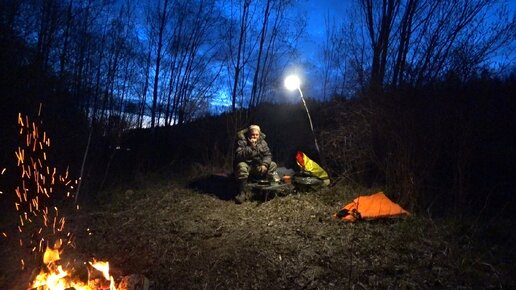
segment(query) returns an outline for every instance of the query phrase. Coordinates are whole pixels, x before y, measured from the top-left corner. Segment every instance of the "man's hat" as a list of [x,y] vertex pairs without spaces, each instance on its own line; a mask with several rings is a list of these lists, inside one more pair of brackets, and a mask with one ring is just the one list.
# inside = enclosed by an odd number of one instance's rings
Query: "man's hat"
[[261,130],[259,126],[257,125],[251,125],[248,127],[248,131],[254,131],[258,130],[256,131],[261,132]]

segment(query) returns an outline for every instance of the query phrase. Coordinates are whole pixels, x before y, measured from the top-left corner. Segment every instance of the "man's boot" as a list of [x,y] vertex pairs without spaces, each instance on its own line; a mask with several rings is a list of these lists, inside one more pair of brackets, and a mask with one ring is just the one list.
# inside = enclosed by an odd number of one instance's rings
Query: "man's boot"
[[235,202],[238,204],[240,204],[244,202],[249,200],[250,197],[249,194],[247,187],[247,179],[240,179],[238,185],[238,194],[235,198]]

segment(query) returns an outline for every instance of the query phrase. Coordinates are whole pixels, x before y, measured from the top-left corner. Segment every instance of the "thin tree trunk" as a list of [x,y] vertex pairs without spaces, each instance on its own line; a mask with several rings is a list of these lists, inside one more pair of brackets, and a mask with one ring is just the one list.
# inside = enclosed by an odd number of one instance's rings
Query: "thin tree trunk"
[[162,55],[161,54],[163,43],[163,36],[166,22],[168,5],[168,0],[165,0],[164,5],[162,12],[160,16],[160,23],[158,36],[157,53],[155,72],[153,86],[153,99],[151,111],[151,127],[154,128],[155,126],[156,111],[157,105],[158,95],[159,75]]
[[236,108],[237,93],[240,74],[242,69],[241,64],[241,59],[242,57],[244,44],[247,32],[247,23],[249,12],[250,0],[245,0],[242,13],[240,27],[240,32],[237,53],[237,62],[235,66],[234,79],[232,91],[232,111],[234,112]]
[[266,7],[264,13],[263,25],[262,26],[258,52],[258,57],[256,65],[255,73],[254,73],[252,89],[251,96],[249,103],[249,109],[256,106],[258,102],[257,101],[257,95],[258,81],[260,73],[261,65],[261,61],[263,50],[264,45],[267,34],[267,28],[268,22],[270,15],[270,0],[267,0]]

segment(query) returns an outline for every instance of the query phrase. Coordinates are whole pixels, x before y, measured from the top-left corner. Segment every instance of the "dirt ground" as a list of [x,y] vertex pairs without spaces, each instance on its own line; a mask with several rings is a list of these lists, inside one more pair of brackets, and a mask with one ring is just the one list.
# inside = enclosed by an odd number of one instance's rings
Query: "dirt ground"
[[[314,192],[279,196],[265,202],[255,201],[238,205],[231,201],[231,187],[204,179],[196,183],[172,182],[111,190],[102,194],[95,205],[83,209],[69,219],[69,225],[76,233],[75,246],[62,253],[77,260],[95,257],[109,261],[116,281],[129,274],[142,274],[150,280],[150,289],[516,289],[514,277],[514,245],[504,234],[492,228],[489,236],[481,237],[481,230],[447,222],[440,222],[415,215],[409,218],[368,222],[345,223],[332,219],[331,215],[359,194],[372,194],[374,190],[354,189],[339,185]],[[29,271],[19,271],[16,243],[2,240],[0,289],[27,289],[19,285],[30,275]]]

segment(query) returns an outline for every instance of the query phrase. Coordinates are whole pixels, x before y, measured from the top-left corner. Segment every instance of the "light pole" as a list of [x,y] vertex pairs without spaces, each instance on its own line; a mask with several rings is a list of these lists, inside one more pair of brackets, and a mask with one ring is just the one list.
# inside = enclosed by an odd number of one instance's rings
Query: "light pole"
[[320,151],[315,133],[314,132],[312,121],[309,111],[307,106],[302,92],[300,88],[300,82],[301,84],[299,77],[295,75],[290,75],[285,79],[284,84],[287,89],[291,91],[298,90],[309,120],[310,126],[314,140],[316,149],[318,153],[320,157]]

